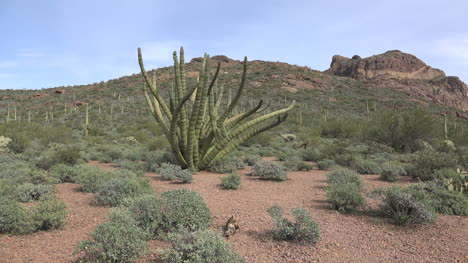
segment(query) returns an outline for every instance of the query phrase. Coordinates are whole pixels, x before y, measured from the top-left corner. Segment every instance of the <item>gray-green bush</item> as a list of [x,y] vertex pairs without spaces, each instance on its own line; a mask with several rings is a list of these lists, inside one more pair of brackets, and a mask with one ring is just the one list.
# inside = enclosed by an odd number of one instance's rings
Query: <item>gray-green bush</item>
[[115,206],[120,205],[125,198],[130,197],[134,197],[146,194],[152,193],[152,189],[148,182],[145,178],[136,178],[114,178],[101,185],[96,192],[93,197],[93,202],[99,205],[104,205]]
[[251,175],[254,176],[260,177],[262,179],[267,180],[280,181],[284,181],[288,179],[287,174],[287,173],[283,167],[271,161],[261,161],[257,163],[256,163],[252,170]]
[[349,183],[354,184],[357,188],[359,190],[363,188],[363,183],[361,177],[353,171],[345,168],[342,168],[326,173],[328,185],[329,183],[330,185],[337,184],[342,184]]
[[163,163],[159,169],[159,173],[162,179],[165,180],[172,181],[177,180],[185,183],[189,183],[193,181],[192,173],[190,170],[186,169],[182,169],[180,166],[172,164],[167,163]]
[[366,200],[359,191],[359,188],[355,184],[347,182],[349,183],[339,183],[331,184],[327,189],[327,196],[329,201],[333,204],[333,208],[341,212],[350,212],[354,211],[360,207],[364,206],[366,204]]
[[227,176],[220,177],[221,183],[222,188],[227,189],[232,189],[236,190],[239,189],[241,182],[241,176],[236,173],[233,173]]

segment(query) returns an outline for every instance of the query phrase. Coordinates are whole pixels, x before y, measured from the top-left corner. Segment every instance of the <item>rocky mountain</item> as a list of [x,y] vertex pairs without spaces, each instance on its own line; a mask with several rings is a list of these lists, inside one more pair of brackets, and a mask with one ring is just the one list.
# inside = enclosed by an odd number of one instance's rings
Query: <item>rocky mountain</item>
[[413,55],[402,52],[398,50],[393,50],[380,54],[365,58],[356,55],[351,58],[352,59],[338,55],[333,56],[330,68],[323,72],[338,76],[347,77],[362,81],[370,86],[378,88],[385,87],[401,91],[412,97],[422,98],[439,104],[448,106],[463,110],[468,110],[468,86],[457,77],[451,76],[446,76],[442,70],[433,68],[427,65],[422,61]]

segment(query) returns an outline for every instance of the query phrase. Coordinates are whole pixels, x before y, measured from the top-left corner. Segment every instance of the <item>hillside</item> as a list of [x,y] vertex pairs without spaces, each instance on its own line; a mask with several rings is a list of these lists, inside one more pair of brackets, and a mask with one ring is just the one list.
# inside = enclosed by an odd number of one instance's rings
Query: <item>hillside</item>
[[[326,111],[330,117],[365,117],[368,106],[373,110],[395,108],[407,108],[422,107],[428,109],[435,114],[448,114],[457,118],[468,119],[468,86],[456,77],[447,77],[443,71],[432,68],[414,56],[397,51],[390,51],[382,54],[362,59],[357,55],[351,59],[334,55],[330,69],[323,72],[285,63],[260,61],[256,60],[249,62],[247,85],[240,107],[248,107],[260,98],[265,99],[273,108],[282,106],[294,99],[300,104],[295,110],[316,115]],[[66,112],[65,108],[74,109],[86,103],[98,105],[99,110],[110,112],[116,109],[122,111],[130,111],[140,114],[147,113],[141,90],[143,84],[140,74],[134,74],[105,82],[95,83],[89,85],[58,87],[40,90],[0,90],[0,115],[6,116],[9,107],[11,116],[15,108],[23,118],[30,112],[33,119],[49,112]],[[215,61],[222,61],[222,74],[219,82],[224,84],[233,94],[239,83],[242,67],[241,62],[224,56],[213,56],[211,65],[215,67]],[[173,78],[172,66],[156,69],[160,90],[167,90]],[[194,82],[201,66],[201,58],[194,58],[187,65],[188,82]],[[5,122],[6,118],[2,116],[1,121]],[[135,69],[139,69],[136,62]]]

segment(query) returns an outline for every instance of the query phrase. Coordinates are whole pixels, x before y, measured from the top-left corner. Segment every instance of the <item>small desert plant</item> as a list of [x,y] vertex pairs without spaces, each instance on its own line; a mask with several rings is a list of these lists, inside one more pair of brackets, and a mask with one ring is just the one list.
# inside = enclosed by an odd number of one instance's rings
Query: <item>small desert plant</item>
[[313,244],[317,243],[320,239],[320,233],[318,225],[311,217],[309,212],[302,208],[294,208],[292,211],[295,221],[294,223],[290,221],[283,217],[283,209],[279,206],[272,206],[267,211],[273,219],[275,226],[273,233],[274,238],[280,240],[290,240],[301,243],[306,244]]
[[134,197],[145,194],[152,193],[152,189],[147,180],[145,180],[142,178],[115,178],[108,181],[99,187],[93,198],[94,202],[99,205],[105,205],[116,206],[120,204],[125,198],[130,197]]
[[66,218],[67,214],[66,206],[64,202],[54,199],[46,201],[42,201],[36,206],[32,210],[32,220],[34,225],[37,230],[45,230],[56,229],[62,227],[65,223]]
[[114,162],[122,169],[131,170],[129,171],[134,171],[138,172],[145,171],[145,167],[144,164],[129,160],[125,159],[119,159]]
[[406,172],[400,163],[396,162],[387,162],[382,164],[382,178],[387,181],[393,182],[398,181],[401,176],[405,176]]
[[352,167],[360,174],[378,174],[382,173],[382,170],[379,165],[375,162],[371,160],[361,159],[363,158],[356,158],[351,164]]
[[162,193],[161,198],[162,204],[161,208],[162,222],[162,230],[168,232],[186,229],[189,231],[194,231],[208,228],[212,223],[211,211],[200,194],[196,192],[186,189],[174,189]]
[[50,175],[59,179],[63,183],[75,183],[79,175],[78,171],[80,170],[77,168],[63,164],[56,164],[50,168],[49,173]]
[[26,234],[30,233],[34,231],[34,227],[32,223],[27,210],[16,201],[4,198],[0,198],[0,233],[19,234]]
[[189,183],[193,181],[192,173],[190,170],[186,169],[182,169],[180,166],[172,164],[167,163],[163,163],[159,169],[159,175],[160,173],[162,179],[165,180],[174,181],[172,180],[177,180],[181,181],[185,183]]
[[127,224],[137,226],[137,222],[134,217],[136,215],[126,207],[114,207],[110,209],[107,216],[108,222],[115,223],[123,224]]
[[313,167],[313,166],[299,159],[289,159],[291,160],[286,160],[281,164],[290,171],[308,171],[312,169]]
[[350,212],[354,211],[358,208],[363,206],[366,204],[366,200],[359,191],[359,188],[355,184],[347,182],[349,183],[337,183],[330,185],[327,189],[327,196],[329,200],[333,205],[333,208],[339,211],[344,212]]
[[227,189],[232,189],[236,190],[239,189],[241,182],[241,176],[234,172],[235,173],[229,174],[231,175],[225,176],[220,178],[222,188]]
[[423,203],[419,201],[408,192],[402,191],[398,188],[392,188],[385,191],[383,195],[382,202],[380,206],[382,212],[388,216],[394,219],[395,223],[400,225],[419,224],[426,224],[435,222],[436,216],[434,212],[430,210],[428,206]]
[[251,174],[252,176],[256,176],[261,178],[261,179],[277,181],[283,181],[287,180],[287,173],[283,167],[271,161],[259,161],[253,168]]
[[23,202],[29,202],[35,200],[45,200],[50,199],[52,198],[54,193],[54,189],[53,185],[44,185],[42,184],[36,185],[29,183],[25,183],[16,187],[15,193],[18,201]]
[[326,173],[328,185],[329,183],[330,185],[337,184],[341,184],[350,183],[355,185],[358,190],[362,189],[363,185],[362,178],[353,171],[345,168],[341,168],[343,169],[339,169]]
[[128,209],[132,214],[134,219],[139,227],[151,234],[151,236],[155,235],[158,229],[162,223],[161,204],[161,200],[157,198],[154,194],[149,194],[147,195],[143,195],[131,198],[127,198],[123,201],[122,205]]
[[244,163],[250,166],[254,166],[257,162],[261,160],[261,156],[260,155],[252,154],[248,154],[242,158]]
[[221,174],[226,173],[231,173],[236,171],[240,168],[244,168],[245,164],[242,159],[239,158],[234,156],[232,156],[227,158],[220,161],[214,162],[208,167],[209,171]]
[[316,165],[318,169],[323,170],[327,170],[333,167],[336,167],[337,165],[334,160],[328,159],[324,159],[319,161],[318,161]]
[[91,234],[92,240],[81,241],[75,248],[74,254],[78,253],[81,251],[85,253],[83,260],[85,262],[99,262],[122,263],[128,263],[133,262],[142,255],[146,254],[148,250],[147,235],[143,230],[134,225],[111,222],[107,222],[96,227]]
[[162,251],[162,258],[163,262],[168,263],[192,262],[201,263],[237,263],[246,262],[240,256],[230,251],[229,243],[225,241],[223,237],[216,233],[213,233],[209,230],[201,230],[194,232],[184,232],[170,235],[169,239],[172,246],[173,247]]
[[81,186],[81,189],[83,192],[92,193],[96,192],[101,186],[111,178],[109,174],[103,171],[96,167],[87,166],[81,165],[77,167],[79,175],[76,180]]
[[424,151],[420,152],[416,155],[415,164],[414,176],[416,176],[425,181],[434,179],[433,176],[434,171],[445,168],[450,168],[455,169],[457,165],[457,159],[452,155],[447,153],[443,153],[432,151]]

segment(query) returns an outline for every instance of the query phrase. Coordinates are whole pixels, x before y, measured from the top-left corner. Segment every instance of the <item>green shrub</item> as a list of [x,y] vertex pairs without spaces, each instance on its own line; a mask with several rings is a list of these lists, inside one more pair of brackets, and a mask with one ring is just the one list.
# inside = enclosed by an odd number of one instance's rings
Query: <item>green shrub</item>
[[108,222],[120,224],[127,224],[137,226],[137,222],[134,217],[134,213],[131,212],[128,208],[118,206],[120,207],[114,207],[110,208],[107,217]]
[[15,189],[15,184],[13,180],[4,178],[5,179],[0,179],[0,198],[7,198],[14,199]]
[[400,163],[396,162],[387,162],[382,164],[382,178],[387,181],[393,182],[398,181],[401,176],[405,176],[406,172]]
[[161,209],[162,219],[162,231],[169,232],[185,229],[189,231],[194,231],[208,228],[212,223],[212,219],[211,212],[201,195],[199,193],[186,189],[174,189],[162,193],[161,196],[162,205]]
[[302,152],[301,156],[304,161],[312,161],[316,162],[321,160],[324,159],[324,155],[322,154],[318,148],[308,148]]
[[186,169],[182,169],[180,166],[172,164],[167,163],[163,163],[159,169],[159,173],[162,179],[170,181],[177,180],[181,181],[185,183],[189,183],[193,181],[192,173],[190,170]]
[[297,159],[294,159],[290,160],[285,160],[282,164],[287,170],[292,171],[310,171],[313,167],[313,166],[301,160]]
[[261,156],[256,154],[247,154],[249,155],[245,155],[242,160],[243,160],[244,163],[250,166],[254,166],[257,162],[261,160]]
[[351,183],[336,183],[331,185],[327,189],[327,196],[329,200],[333,204],[333,208],[339,211],[344,212],[350,212],[354,211],[360,207],[364,206],[366,204],[366,200],[359,191],[355,184]]
[[348,167],[353,167],[354,164],[360,160],[362,160],[362,159],[358,154],[352,153],[342,153],[344,154],[340,154],[332,156],[333,159],[338,165]]
[[67,213],[66,206],[64,202],[55,199],[46,201],[42,201],[36,206],[32,210],[32,220],[34,225],[37,230],[45,230],[56,229],[61,227],[65,224]]
[[260,177],[261,179],[268,180],[279,181],[283,181],[287,180],[287,173],[282,166],[279,165],[271,161],[261,161],[256,164],[255,165],[252,170],[251,175],[254,176]]
[[53,166],[57,164],[65,164],[71,166],[78,164],[81,157],[80,154],[81,149],[77,146],[74,145],[70,146],[63,146],[57,149],[58,150],[51,149],[52,152],[46,152],[41,156],[36,164],[39,168],[47,170]]
[[311,217],[309,213],[306,209],[300,208],[294,208],[292,211],[295,221],[294,223],[290,221],[283,217],[283,209],[279,206],[273,206],[267,210],[267,211],[273,219],[275,226],[273,233],[274,238],[280,240],[289,240],[300,243],[305,244],[313,244],[317,243],[320,239],[320,233],[318,225]]
[[232,174],[220,178],[222,188],[227,189],[232,189],[236,190],[239,189],[241,182],[241,176],[236,173],[232,173]]
[[79,170],[74,167],[63,164],[59,164],[52,166],[49,171],[49,174],[54,177],[58,178],[63,183],[75,183],[79,175],[78,171]]
[[161,151],[149,151],[151,152],[147,152],[143,155],[143,159],[145,162],[145,170],[148,172],[157,172],[157,170],[163,163],[167,163],[167,160],[165,160],[165,152]]
[[239,158],[234,156],[230,156],[230,157],[224,159],[220,161],[213,162],[208,168],[209,171],[220,174],[236,172],[239,168],[241,168],[245,167],[245,163]]
[[161,204],[161,200],[157,198],[154,194],[150,194],[146,195],[143,195],[132,198],[128,198],[124,199],[122,205],[128,209],[131,213],[138,226],[147,232],[152,236],[156,234],[158,229],[162,223]]
[[142,255],[146,254],[148,250],[147,235],[143,230],[134,225],[111,222],[107,222],[96,227],[91,234],[92,240],[81,241],[76,247],[74,253],[75,254],[81,251],[85,253],[83,260],[85,262],[98,262],[121,263],[128,263],[133,262]]
[[129,160],[123,159],[114,160],[116,161],[114,162],[122,169],[131,170],[129,171],[134,171],[138,172],[145,171],[145,166],[144,164]]
[[53,185],[36,185],[29,183],[25,183],[16,187],[15,194],[16,197],[18,201],[23,202],[29,202],[35,200],[46,200],[52,198],[54,193],[54,189]]
[[419,201],[411,194],[407,192],[403,191],[399,188],[391,188],[384,192],[382,203],[380,207],[383,213],[390,217],[394,220],[396,224],[402,225],[417,224],[426,224],[435,222],[436,218],[435,214],[428,206],[423,203]]
[[320,161],[318,161],[316,165],[318,169],[323,170],[328,170],[333,167],[336,167],[337,165],[334,160],[328,159],[324,159]]
[[365,137],[372,141],[388,145],[401,152],[408,151],[412,152],[418,149],[418,141],[421,140],[430,143],[437,141],[441,138],[441,129],[439,123],[435,121],[431,113],[418,109],[417,110],[397,111],[392,111],[380,112],[374,115],[373,117],[365,127]]
[[361,159],[362,158],[357,158],[352,164],[352,166],[358,173],[363,174],[381,174],[382,172],[382,170],[379,165],[375,162],[371,160]]
[[327,173],[326,175],[328,184],[332,185],[335,184],[343,184],[350,183],[356,186],[357,189],[359,190],[363,188],[363,183],[361,177],[358,175],[353,171],[345,168],[341,168]]
[[183,262],[192,263],[235,263],[246,262],[240,256],[230,251],[229,243],[224,240],[224,238],[219,235],[208,230],[201,230],[194,232],[185,232],[177,234],[172,234],[169,239],[172,247],[163,251],[162,252],[162,261],[166,263],[179,263]]
[[114,178],[104,183],[104,184],[99,187],[97,191],[93,197],[93,202],[99,205],[104,205],[115,206],[120,205],[123,200],[128,197],[134,197],[146,194],[152,193],[152,187],[148,184],[148,180],[144,180],[143,178]]
[[419,177],[422,180],[430,180],[434,179],[432,175],[435,170],[446,168],[450,168],[455,169],[457,166],[457,159],[452,155],[447,153],[443,153],[431,151],[425,151],[423,152],[418,152],[416,156],[415,162],[415,166],[414,175]]
[[110,180],[111,176],[110,174],[103,171],[96,167],[82,165],[76,167],[79,175],[76,180],[80,185],[83,192],[91,193],[95,193],[104,183]]
[[27,210],[17,202],[13,200],[4,198],[0,198],[0,233],[17,234],[26,234],[30,233],[34,231],[34,227],[32,223]]

